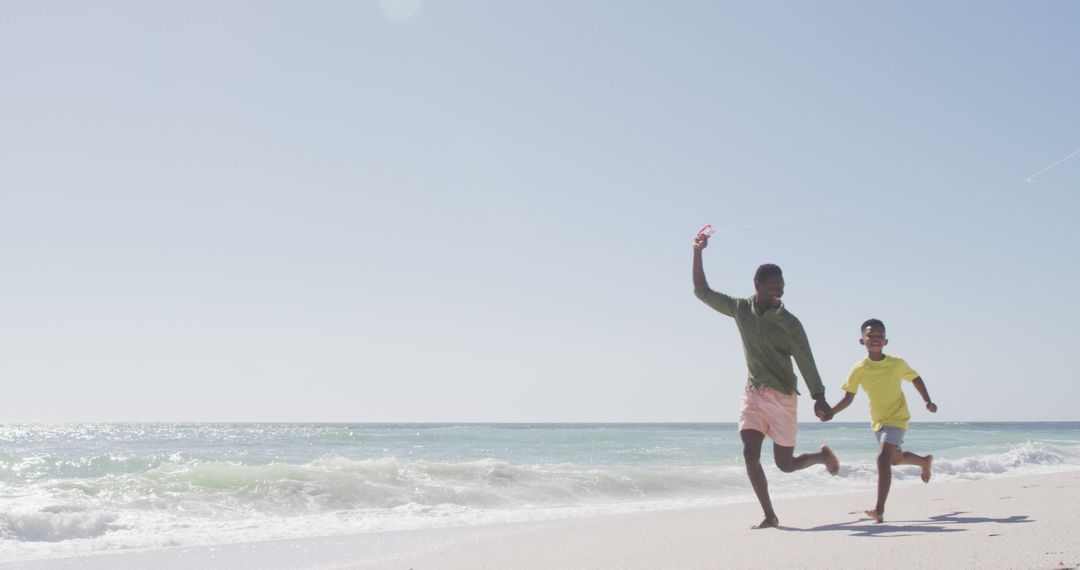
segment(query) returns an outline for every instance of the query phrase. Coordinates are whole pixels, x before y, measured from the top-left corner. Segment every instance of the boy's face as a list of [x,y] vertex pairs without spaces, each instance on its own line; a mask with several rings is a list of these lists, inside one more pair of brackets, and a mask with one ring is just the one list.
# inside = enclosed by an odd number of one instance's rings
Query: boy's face
[[866,347],[870,354],[880,354],[885,346],[889,343],[885,335],[885,331],[882,327],[867,326],[862,331],[862,335],[859,343]]
[[761,281],[755,281],[755,289],[758,302],[770,307],[776,307],[780,305],[781,299],[784,293],[784,288],[785,284],[782,276],[772,275]]

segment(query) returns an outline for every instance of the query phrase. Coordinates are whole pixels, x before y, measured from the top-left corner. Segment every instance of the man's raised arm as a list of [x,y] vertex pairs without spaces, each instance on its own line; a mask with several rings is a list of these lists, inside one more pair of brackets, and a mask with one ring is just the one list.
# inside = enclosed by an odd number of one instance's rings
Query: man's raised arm
[[693,282],[695,289],[707,287],[707,283],[703,267],[702,250],[707,247],[709,235],[699,235],[695,240],[693,247],[694,252],[693,263]]

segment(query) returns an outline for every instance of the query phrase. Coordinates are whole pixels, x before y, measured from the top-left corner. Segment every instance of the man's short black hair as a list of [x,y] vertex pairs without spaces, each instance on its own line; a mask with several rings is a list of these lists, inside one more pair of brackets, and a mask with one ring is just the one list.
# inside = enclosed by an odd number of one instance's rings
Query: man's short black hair
[[883,331],[885,330],[885,324],[880,320],[875,318],[871,318],[863,322],[860,328],[860,332],[864,330],[868,327],[879,328]]
[[782,277],[782,270],[777,264],[767,263],[758,267],[755,273],[754,280],[756,282],[763,282],[767,279],[774,276]]

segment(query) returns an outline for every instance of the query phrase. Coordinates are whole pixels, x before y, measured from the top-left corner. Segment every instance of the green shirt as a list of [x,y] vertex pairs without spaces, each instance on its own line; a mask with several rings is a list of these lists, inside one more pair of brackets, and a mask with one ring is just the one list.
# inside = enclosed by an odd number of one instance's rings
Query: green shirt
[[782,306],[759,313],[752,298],[735,298],[703,286],[695,289],[694,294],[705,303],[717,311],[734,318],[741,336],[748,372],[748,384],[752,387],[768,386],[786,394],[797,393],[797,378],[793,370],[792,357],[797,364],[812,397],[824,394],[824,387],[814,361],[807,337],[800,321]]

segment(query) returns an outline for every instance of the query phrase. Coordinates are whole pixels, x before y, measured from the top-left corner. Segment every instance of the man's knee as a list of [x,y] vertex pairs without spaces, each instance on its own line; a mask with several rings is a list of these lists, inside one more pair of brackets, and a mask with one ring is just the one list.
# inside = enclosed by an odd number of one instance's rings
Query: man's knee
[[784,473],[790,473],[795,471],[794,464],[794,460],[789,457],[776,457],[775,462],[776,466]]

